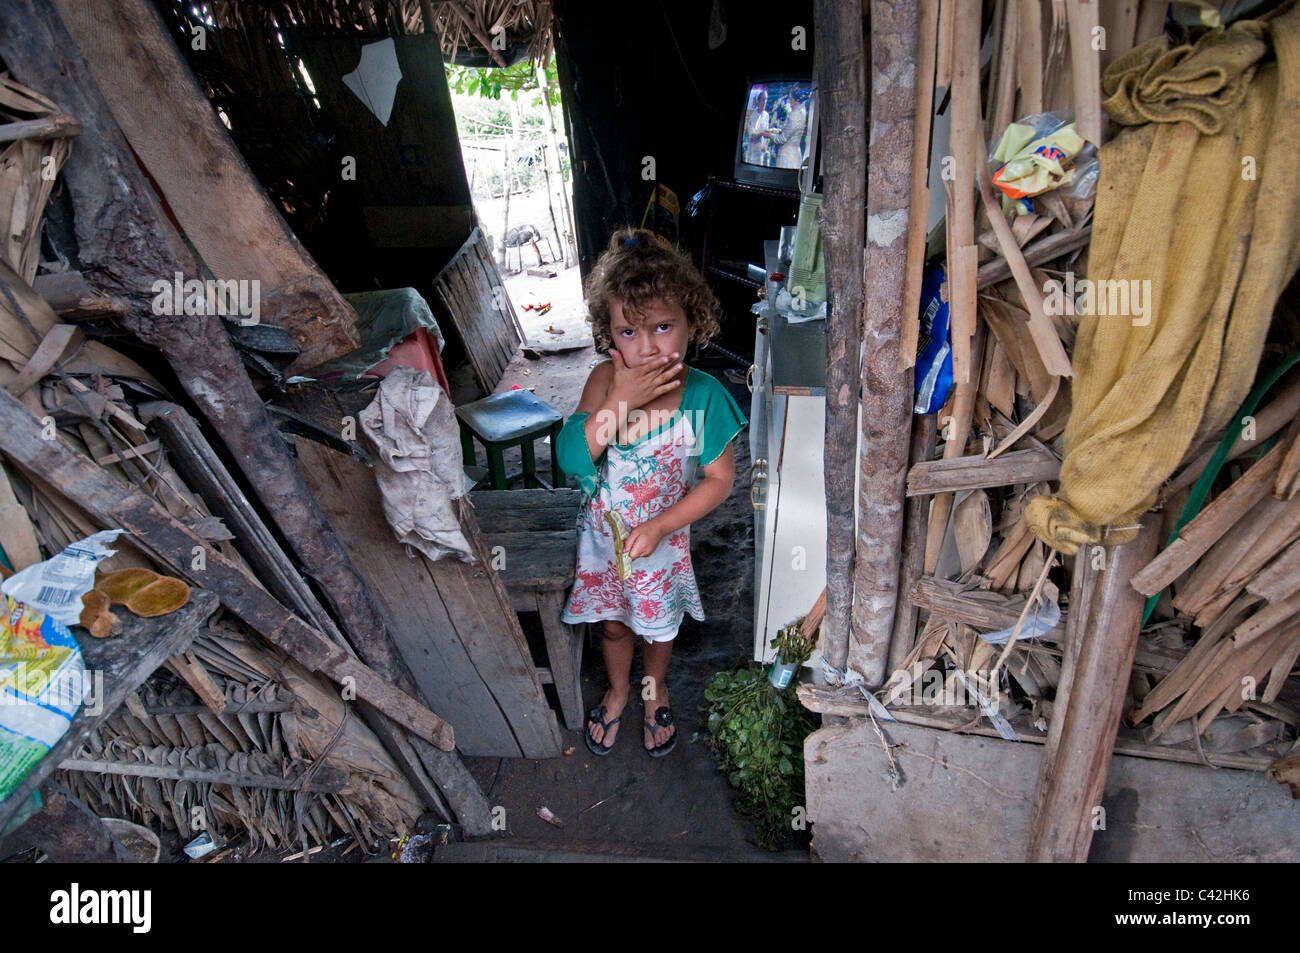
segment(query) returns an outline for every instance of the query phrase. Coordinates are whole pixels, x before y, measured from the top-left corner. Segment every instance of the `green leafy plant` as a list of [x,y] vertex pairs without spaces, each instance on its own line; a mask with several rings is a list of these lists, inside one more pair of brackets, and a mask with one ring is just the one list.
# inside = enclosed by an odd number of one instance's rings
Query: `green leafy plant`
[[777,652],[777,661],[786,664],[796,664],[801,665],[811,657],[814,647],[814,640],[803,635],[801,629],[801,622],[795,622],[779,630],[777,636],[773,638],[771,644]]
[[772,686],[763,667],[753,666],[715,674],[705,692],[709,704],[708,727],[713,748],[732,785],[740,790],[742,811],[753,818],[759,844],[769,849],[777,849],[792,838],[795,808],[804,804],[803,740],[816,726],[812,716],[801,705],[790,689],[780,691]]

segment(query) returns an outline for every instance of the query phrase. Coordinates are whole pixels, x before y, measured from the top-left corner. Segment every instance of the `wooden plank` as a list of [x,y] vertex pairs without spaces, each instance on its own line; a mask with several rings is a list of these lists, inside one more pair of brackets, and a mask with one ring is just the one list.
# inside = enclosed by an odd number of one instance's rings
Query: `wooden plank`
[[948,210],[949,229],[948,268],[954,383],[969,383],[971,371],[971,339],[976,327],[976,289],[977,249],[975,245],[975,206],[974,199],[976,166],[985,165],[981,131],[980,82],[981,9],[980,4],[956,3],[953,16],[951,108],[952,116],[949,140],[949,155],[953,162],[952,190]]
[[1298,540],[1246,584],[1247,591],[1263,598],[1270,603],[1281,601],[1300,591],[1300,540]]
[[[260,320],[287,328],[301,352],[289,371],[311,368],[359,347],[355,312],[331,285],[267,198],[147,0],[125,0],[102,10],[73,0],[53,0],[66,26],[81,49],[122,130],[206,264],[218,278],[261,281]],[[159,136],[160,123],[178,133]]]
[[[977,367],[972,370],[972,378],[964,383],[954,383],[951,399],[951,415],[941,415],[939,422],[944,443],[943,459],[948,460],[963,456],[969,434],[981,369]],[[926,574],[932,574],[937,566],[953,502],[952,493],[947,492],[936,495],[930,512],[923,569]],[[972,353],[982,359],[984,329],[982,325],[976,329]]]
[[1235,628],[1233,634],[1233,642],[1238,645],[1247,645],[1273,633],[1295,616],[1300,615],[1300,592],[1288,598],[1266,606]]
[[215,682],[202,663],[189,651],[173,655],[167,663],[190,687],[212,713],[218,716],[224,714],[227,706],[227,697]]
[[[95,639],[78,627],[73,633],[82,651],[86,670],[97,680],[102,672],[102,685],[93,682],[91,688],[97,697],[89,698],[63,735],[0,805],[0,830],[4,830],[18,811],[64,759],[75,753],[97,728],[122,705],[127,695],[149,678],[168,657],[184,650],[191,642],[197,629],[218,608],[218,599],[213,593],[193,588],[189,603],[173,613],[144,620],[123,609],[118,610],[123,623],[123,633],[111,639]],[[8,395],[0,395],[0,403],[13,401]]]
[[1101,0],[1100,20],[1106,31],[1104,35],[1105,44],[1100,62],[1102,74],[1110,64],[1133,48],[1139,15],[1140,0]]
[[[308,576],[317,584],[322,597],[387,681],[387,685],[410,686],[410,675],[390,664],[393,655],[372,599],[307,493],[278,432],[274,429],[221,322],[162,318],[152,313],[152,286],[159,276],[199,274],[193,254],[162,211],[77,46],[47,0],[12,0],[15,13],[0,32],[0,56],[13,71],[44,90],[83,123],[83,135],[62,171],[72,203],[78,253],[83,272],[107,293],[128,299],[131,309],[123,324],[143,341],[158,348],[171,365],[177,379],[223,441]],[[456,754],[437,749],[418,737],[410,741],[362,700],[361,713],[409,775],[428,805],[443,811],[441,791],[467,832],[490,832],[489,805]],[[439,787],[421,778],[426,768]]]
[[1161,590],[1193,565],[1213,545],[1245,516],[1267,493],[1282,459],[1282,447],[1275,447],[1262,458],[1179,531],[1179,537],[1133,577],[1132,584],[1137,591],[1149,596]]
[[[1015,625],[1025,602],[1024,598],[1009,597],[985,590],[965,590],[957,583],[923,576],[912,586],[911,597],[916,606],[930,610],[933,616],[969,625],[983,631],[996,631]],[[1048,641],[1061,639],[1065,633],[1065,622],[1061,621],[1042,637]]]
[[1066,0],[1070,41],[1076,131],[1086,140],[1099,146],[1101,142],[1101,88],[1099,51],[1093,47],[1099,20],[1098,0]]
[[[1084,224],[1053,233],[1022,249],[1021,253],[1027,265],[1031,267],[1041,265],[1081,248],[1089,244],[1091,233],[1091,224]],[[1011,266],[1005,257],[999,257],[980,266],[977,277],[977,289],[983,290],[1012,276]]]
[[[889,710],[902,724],[950,732],[999,739],[999,744],[1017,744],[1001,741],[995,728],[981,720],[973,722],[971,707],[889,706]],[[869,707],[859,692],[801,683],[796,690],[800,701],[807,709],[821,714],[867,720]],[[1203,766],[1208,759],[1191,744],[1168,745],[1148,743],[1122,729],[1115,741],[1114,754]],[[1276,759],[1247,753],[1215,753],[1208,758],[1217,767],[1262,772]],[[1024,744],[1044,745],[1047,738],[1032,727],[1028,720],[1017,717],[1010,720]]]
[[1019,9],[1022,4],[1013,0],[1007,0],[1003,7],[1000,28],[998,22],[994,20],[994,40],[1001,33],[995,72],[990,86],[993,102],[986,138],[996,140],[1016,117],[1014,109],[1017,86],[1017,75],[1018,59],[1016,51],[1020,43],[1019,29],[1021,15]]
[[314,497],[341,534],[344,544],[382,611],[388,631],[424,697],[437,699],[446,717],[456,728],[459,750],[469,755],[518,757],[522,754],[508,722],[493,699],[490,688],[475,668],[457,634],[456,621],[449,616],[422,556],[410,557],[396,541],[383,514],[374,478],[363,465],[346,466],[343,456],[309,440],[297,440],[299,465]]
[[549,489],[536,488],[501,491],[482,490],[473,492],[469,498],[484,534],[529,532],[534,530],[549,531],[574,529],[583,498],[581,491],[567,488]]
[[564,531],[532,531],[524,533],[484,533],[484,540],[493,559],[494,566],[502,576],[508,590],[564,590],[573,582],[577,553],[577,534],[575,529]]
[[[1290,445],[1285,457],[1280,465],[1272,492],[1278,499],[1292,499],[1300,489],[1300,426],[1293,425],[1288,436]],[[1284,440],[1281,444],[1285,445],[1288,441]]]
[[913,124],[911,197],[909,205],[905,280],[902,309],[903,320],[900,341],[900,370],[914,366],[919,333],[920,292],[925,262],[925,245],[930,204],[929,172],[931,149],[931,133],[934,110],[935,68],[940,0],[920,0],[919,33],[917,56],[916,96]]
[[979,456],[955,457],[915,464],[908,473],[906,493],[908,497],[930,494],[1053,481],[1059,477],[1060,460],[1048,449],[1033,449],[1008,453],[992,460]]
[[1020,15],[1017,74],[1020,97],[1020,108],[1016,116],[1037,114],[1043,111],[1043,62],[1041,6],[1036,2],[1020,2],[1016,4]]
[[490,558],[473,566],[451,558],[433,562],[420,555],[409,557],[395,538],[383,514],[375,478],[360,461],[301,438],[298,442],[299,465],[316,499],[341,532],[344,543],[381,608],[398,649],[426,697],[447,701],[462,752],[495,756],[556,757],[561,745],[553,716],[535,674],[524,637],[509,600],[502,600],[489,584]]
[[60,113],[56,113],[34,119],[17,121],[0,124],[0,144],[30,139],[72,138],[80,134],[81,125],[74,117]]
[[1082,585],[1093,589],[1090,599],[1071,598],[1072,613],[1061,676],[1034,799],[1030,825],[1029,860],[1086,862],[1093,835],[1093,808],[1101,803],[1140,630],[1144,599],[1127,584],[1134,570],[1148,562],[1156,547],[1159,517],[1148,513],[1136,539],[1113,550],[1106,570],[1089,579],[1091,560],[1076,558],[1075,575]]
[[940,0],[938,19],[938,40],[936,53],[935,78],[936,87],[948,89],[952,82],[952,46],[954,27],[954,16],[958,0]]
[[1229,529],[1198,563],[1188,579],[1172,600],[1175,608],[1188,614],[1198,614],[1225,586],[1225,582],[1235,566],[1246,557],[1267,527],[1280,518],[1287,504],[1265,495],[1251,509],[1246,516]]
[[26,511],[18,502],[13,490],[7,470],[0,465],[0,541],[12,567],[16,571],[39,562],[43,559],[32,522]]
[[1140,0],[1140,5],[1135,32],[1135,43],[1141,43],[1158,35],[1164,31],[1164,26],[1168,4],[1165,0]]
[[[1254,430],[1250,440],[1239,437],[1230,448],[1226,461],[1230,461],[1249,451],[1256,450],[1262,442],[1292,422],[1300,412],[1300,375],[1296,375],[1265,407],[1254,414]],[[1201,475],[1213,455],[1222,435],[1214,435],[1213,445],[1198,455],[1165,485],[1161,493],[1162,499],[1168,499],[1181,490],[1191,486]]]
[[501,309],[497,307],[493,289],[503,286],[480,229],[476,228],[433,282],[435,296],[462,338],[480,384],[485,391],[492,392],[523,339],[522,330],[507,299]]
[[1070,377],[1073,373],[1069,358],[1047,311],[1045,299],[1031,275],[1023,253],[1020,249],[993,193],[987,165],[981,161],[977,175],[979,190],[995,234],[1029,313],[1029,330],[1044,365],[1050,373],[1057,376]]

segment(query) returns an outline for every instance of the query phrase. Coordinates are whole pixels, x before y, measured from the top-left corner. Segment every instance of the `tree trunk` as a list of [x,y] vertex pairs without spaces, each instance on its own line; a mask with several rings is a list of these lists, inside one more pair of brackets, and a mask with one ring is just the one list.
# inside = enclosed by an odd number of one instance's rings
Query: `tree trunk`
[[905,295],[909,216],[926,210],[910,210],[919,13],[915,0],[871,0],[871,121],[867,197],[867,280],[865,292],[865,327],[861,403],[861,468],[853,611],[853,637],[848,661],[872,687],[883,683],[899,593],[905,485],[910,446],[912,372],[900,371],[898,358],[903,319],[902,305]]
[[827,602],[823,625],[823,655],[830,664],[843,669],[848,659],[854,568],[854,486],[858,452],[855,440],[843,437],[855,433],[860,372],[864,218],[864,172],[866,157],[863,29],[860,5],[829,0],[815,0],[816,59],[824,146],[822,156],[825,196],[820,212],[828,295],[826,397],[824,465],[828,527],[827,538]]

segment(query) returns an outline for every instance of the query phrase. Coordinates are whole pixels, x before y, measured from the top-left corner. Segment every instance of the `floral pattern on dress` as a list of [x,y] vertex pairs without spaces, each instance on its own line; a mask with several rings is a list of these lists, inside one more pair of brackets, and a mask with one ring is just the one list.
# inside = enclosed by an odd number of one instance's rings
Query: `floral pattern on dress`
[[618,620],[649,641],[662,641],[674,638],[685,613],[704,622],[704,613],[690,558],[689,527],[683,527],[663,539],[652,554],[633,561],[631,577],[625,582],[619,580],[615,568],[612,530],[604,517],[607,510],[618,510],[630,530],[663,512],[685,496],[699,458],[691,454],[698,442],[688,414],[678,414],[673,421],[629,446],[609,445],[597,492],[580,511],[578,521],[578,555],[574,585],[562,619],[568,623]]

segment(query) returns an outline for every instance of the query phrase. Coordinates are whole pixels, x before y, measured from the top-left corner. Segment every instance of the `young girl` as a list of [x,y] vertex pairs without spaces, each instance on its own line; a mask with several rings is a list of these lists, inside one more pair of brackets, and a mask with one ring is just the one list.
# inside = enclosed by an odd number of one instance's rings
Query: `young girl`
[[[690,556],[689,526],[728,498],[734,481],[733,439],[747,422],[736,403],[717,379],[683,364],[689,342],[704,343],[719,332],[716,299],[687,258],[646,231],[626,229],[616,233],[590,275],[585,288],[596,347],[611,356],[591,372],[575,414],[566,421],[557,442],[561,466],[576,477],[588,497],[578,522],[579,540],[575,584],[562,618],[566,623],[602,622],[602,651],[610,687],[590,714],[585,742],[593,753],[604,757],[614,744],[630,694],[629,679],[636,635],[643,640],[644,747],[653,758],[665,756],[678,742],[664,679],[683,614],[705,621]],[[632,571],[626,582],[619,578],[612,527],[605,517],[610,510],[620,514],[629,532],[623,547]],[[691,487],[697,469],[703,479]]]

